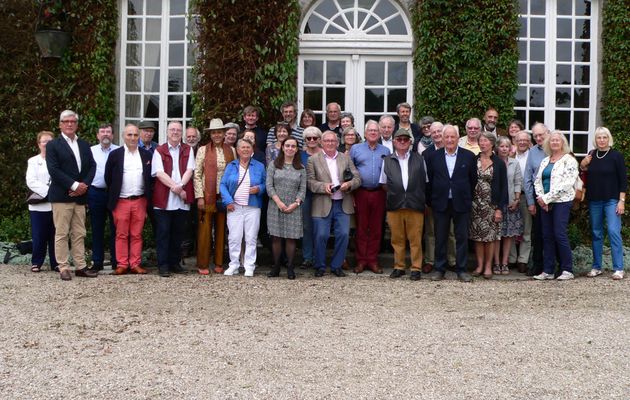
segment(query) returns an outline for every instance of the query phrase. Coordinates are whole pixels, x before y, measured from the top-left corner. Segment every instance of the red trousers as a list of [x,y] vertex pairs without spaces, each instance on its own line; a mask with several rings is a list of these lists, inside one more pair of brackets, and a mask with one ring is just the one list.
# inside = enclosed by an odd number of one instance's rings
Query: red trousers
[[385,212],[386,192],[380,189],[372,191],[360,188],[354,192],[356,224],[356,240],[355,255],[357,263],[377,264],[377,259],[379,252]]
[[142,255],[142,232],[147,213],[147,199],[143,197],[133,200],[123,199],[119,199],[115,208],[112,213],[116,229],[115,245],[116,249],[116,259],[119,267],[131,267],[140,266]]

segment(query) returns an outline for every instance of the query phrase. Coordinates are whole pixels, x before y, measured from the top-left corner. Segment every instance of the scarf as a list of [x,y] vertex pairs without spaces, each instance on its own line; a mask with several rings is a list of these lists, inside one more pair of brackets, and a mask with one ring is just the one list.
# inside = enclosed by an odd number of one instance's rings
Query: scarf
[[[208,205],[216,203],[217,195],[216,189],[218,176],[217,159],[217,155],[216,146],[211,142],[206,145],[206,152],[204,160],[204,179],[205,183],[204,202]],[[222,144],[222,148],[226,166],[230,162],[234,160],[234,155],[232,149],[232,147],[226,144]]]

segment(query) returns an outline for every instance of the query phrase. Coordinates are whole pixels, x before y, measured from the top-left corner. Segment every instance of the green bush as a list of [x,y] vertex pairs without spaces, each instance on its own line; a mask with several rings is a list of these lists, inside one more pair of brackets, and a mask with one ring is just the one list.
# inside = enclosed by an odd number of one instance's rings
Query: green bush
[[21,241],[30,240],[31,236],[30,227],[30,220],[28,211],[24,211],[13,216],[8,216],[0,217],[0,242],[10,242],[17,243]]

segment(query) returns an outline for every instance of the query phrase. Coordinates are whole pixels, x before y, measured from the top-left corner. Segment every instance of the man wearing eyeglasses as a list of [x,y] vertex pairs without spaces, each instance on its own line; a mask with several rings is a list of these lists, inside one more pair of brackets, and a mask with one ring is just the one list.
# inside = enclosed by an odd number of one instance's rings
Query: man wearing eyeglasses
[[326,110],[326,122],[322,123],[319,128],[322,132],[331,131],[335,132],[341,140],[341,128],[340,124],[341,116],[341,108],[339,104],[335,102],[327,103]]
[[476,155],[478,155],[480,151],[478,140],[481,133],[481,121],[477,118],[470,118],[466,123],[466,135],[459,139],[458,146],[466,149],[472,152]]
[[406,245],[409,241],[411,260],[411,270],[410,279],[415,281],[421,279],[422,249],[422,239],[424,219],[426,171],[422,155],[414,151],[410,151],[411,145],[411,134],[405,129],[401,128],[394,134],[394,153],[384,158],[380,182],[387,189],[387,198],[386,202],[387,218],[391,233],[391,243],[394,250],[394,269],[389,277],[395,279],[405,275],[406,265]]
[[[78,138],[77,134],[79,117],[73,110],[65,110],[60,114],[59,125],[62,135],[47,144],[46,151],[46,158],[47,166],[51,179],[49,198],[52,204],[53,219],[56,230],[55,235],[55,252],[61,279],[65,281],[72,279],[70,271],[69,254],[71,250],[76,276],[92,278],[96,277],[99,273],[89,270],[86,265],[84,241],[86,234],[85,221],[86,215],[87,191],[93,180],[96,172],[96,164],[93,158],[90,146],[87,142]],[[68,245],[68,240],[72,241],[70,251]]]
[[[295,103],[291,101],[287,101],[281,105],[280,110],[284,122],[289,125],[289,129],[291,136],[295,138],[298,142],[299,148],[302,149],[304,145],[303,132],[304,128],[300,127],[297,121],[297,108]],[[272,127],[269,131],[267,135],[266,146],[276,143],[275,128],[276,127]]]

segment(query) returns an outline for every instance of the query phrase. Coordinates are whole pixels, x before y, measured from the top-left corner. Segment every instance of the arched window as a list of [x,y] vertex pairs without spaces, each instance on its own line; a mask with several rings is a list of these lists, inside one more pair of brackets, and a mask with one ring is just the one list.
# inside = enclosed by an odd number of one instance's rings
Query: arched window
[[413,79],[411,56],[412,52],[412,41],[411,28],[405,11],[397,2],[390,0],[321,0],[314,3],[305,15],[301,25],[298,79],[298,101],[300,109],[309,108],[315,112],[319,124],[325,121],[325,104],[332,102],[338,102],[344,111],[352,112],[355,116],[355,123],[361,132],[366,119],[377,119],[384,114],[395,115],[396,105],[401,102],[412,103],[413,93],[412,87]]

